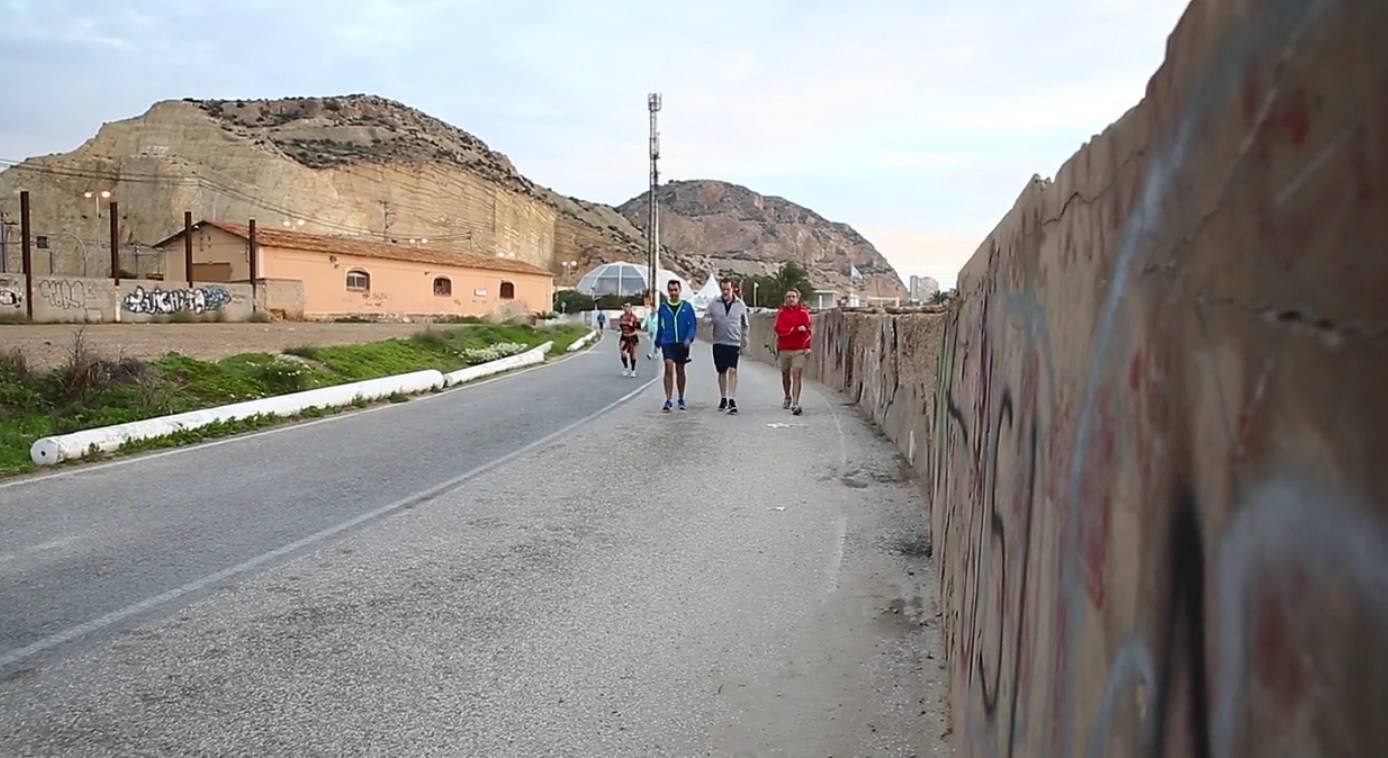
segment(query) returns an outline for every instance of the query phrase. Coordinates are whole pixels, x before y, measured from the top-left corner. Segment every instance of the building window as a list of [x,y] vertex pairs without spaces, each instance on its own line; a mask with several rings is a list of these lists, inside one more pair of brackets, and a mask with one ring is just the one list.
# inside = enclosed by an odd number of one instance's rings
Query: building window
[[515,299],[515,288],[513,283],[505,281],[500,283],[500,299]]
[[367,272],[360,270],[355,269],[347,271],[346,280],[346,286],[349,291],[361,291],[365,292],[370,290],[370,276]]
[[433,281],[433,293],[437,296],[451,296],[451,280],[446,277],[436,277]]

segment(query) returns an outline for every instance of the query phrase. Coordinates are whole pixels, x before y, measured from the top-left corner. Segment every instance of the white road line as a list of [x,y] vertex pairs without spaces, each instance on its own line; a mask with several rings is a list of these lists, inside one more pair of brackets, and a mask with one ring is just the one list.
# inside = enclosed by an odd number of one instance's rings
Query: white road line
[[276,559],[323,541],[363,523],[376,519],[407,506],[436,497],[481,474],[538,448],[597,418],[639,394],[655,382],[654,377],[627,394],[598,410],[554,432],[454,478],[407,497],[377,508],[227,568],[83,623],[68,628],[23,647],[0,653],[0,669],[80,637],[120,622],[132,616],[157,607],[263,565]]
[[153,453],[126,457],[113,461],[96,464],[74,464],[72,468],[44,475],[21,478],[0,483],[0,490],[43,482],[161,458],[213,447],[245,441],[261,437],[338,421],[367,414],[450,396],[454,393],[517,377],[523,374],[557,365],[573,357],[587,353],[582,352],[558,358],[553,361],[479,381],[465,384],[436,393],[413,397],[408,404],[386,404],[359,410],[340,412],[324,418],[304,422],[287,421],[286,425],[267,430],[229,437]]

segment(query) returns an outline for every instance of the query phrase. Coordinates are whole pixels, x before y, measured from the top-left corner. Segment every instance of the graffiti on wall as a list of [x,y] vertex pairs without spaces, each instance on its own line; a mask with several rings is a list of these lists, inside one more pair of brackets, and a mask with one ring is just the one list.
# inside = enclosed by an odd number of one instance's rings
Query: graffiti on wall
[[[1249,156],[1263,156],[1270,123],[1289,126],[1288,144],[1300,147],[1308,127],[1295,113],[1298,99],[1292,86],[1270,87],[1261,56],[1324,24],[1338,4],[1264,0],[1253,22],[1237,27],[1166,127],[1149,111],[1145,128],[1163,136],[1144,163],[1100,165],[1104,151],[1083,152],[1070,167],[1108,179],[1102,198],[1069,204],[1057,218],[1043,218],[1047,188],[1031,186],[970,269],[940,353],[933,445],[932,514],[937,553],[944,557],[940,588],[965,755],[983,756],[1132,756],[1367,755],[1388,743],[1388,728],[1374,717],[1388,700],[1388,661],[1374,653],[1388,632],[1388,531],[1381,489],[1358,463],[1361,448],[1373,450],[1379,426],[1345,431],[1295,410],[1263,410],[1280,340],[1256,341],[1238,320],[1184,296],[1159,270],[1180,271],[1180,285],[1197,291],[1210,280],[1180,267],[1180,256],[1218,250],[1231,270],[1243,248],[1207,218],[1227,218],[1207,209],[1195,222],[1169,202],[1177,186],[1200,186],[1201,172],[1224,157],[1200,153],[1199,135],[1231,122],[1253,131],[1240,143]],[[1275,196],[1287,215],[1297,191],[1344,198],[1347,172],[1337,179],[1324,161],[1349,143],[1335,142],[1320,155],[1288,151],[1282,163],[1305,168],[1301,179]],[[1383,239],[1345,222],[1295,245],[1305,272],[1327,269],[1323,251]],[[1307,425],[1305,433],[1342,465],[1322,480],[1296,447],[1267,431],[1272,419]],[[1282,381],[1315,398],[1318,380],[1342,390],[1357,372],[1342,366],[1333,378],[1290,370]],[[1184,363],[1190,333],[1225,342],[1225,363]],[[1074,309],[1059,288],[1088,284],[1087,275],[1101,283],[1096,303]],[[1231,187],[1257,196],[1247,175],[1215,173]],[[1037,273],[1072,266],[1060,284]],[[1370,134],[1369,126],[1341,121],[1345,134]],[[1246,121],[1218,110],[1243,101]],[[1260,444],[1280,456],[1246,454]],[[1086,197],[1082,181],[1071,199]]]
[[23,304],[23,292],[19,289],[6,286],[0,285],[0,308],[6,308],[19,309]]
[[210,311],[220,310],[232,301],[231,293],[224,287],[211,285],[197,288],[165,290],[157,287],[147,291],[141,286],[137,286],[134,291],[124,297],[121,302],[122,308],[130,313],[158,315],[171,315],[179,313],[201,314]]
[[102,294],[97,285],[78,279],[43,279],[38,282],[38,295],[49,308],[57,310],[85,310],[89,308],[99,308],[101,304]]

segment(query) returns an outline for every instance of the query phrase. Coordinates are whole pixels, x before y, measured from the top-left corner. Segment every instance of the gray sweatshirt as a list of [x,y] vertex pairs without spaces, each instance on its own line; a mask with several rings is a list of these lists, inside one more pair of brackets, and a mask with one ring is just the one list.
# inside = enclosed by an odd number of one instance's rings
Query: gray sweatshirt
[[742,346],[749,328],[747,307],[742,299],[735,297],[731,303],[725,303],[721,298],[713,300],[707,307],[705,319],[712,327],[712,344]]

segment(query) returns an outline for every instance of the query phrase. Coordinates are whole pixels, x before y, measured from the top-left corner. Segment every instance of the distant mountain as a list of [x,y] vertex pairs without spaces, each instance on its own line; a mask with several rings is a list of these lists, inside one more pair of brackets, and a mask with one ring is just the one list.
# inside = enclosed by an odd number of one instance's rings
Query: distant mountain
[[122,265],[146,273],[158,267],[160,258],[136,252],[180,227],[185,209],[196,217],[244,223],[254,217],[263,227],[288,224],[301,231],[399,241],[428,238],[430,246],[486,255],[511,255],[555,272],[557,283],[570,282],[594,264],[615,260],[645,260],[645,236],[611,207],[561,195],[522,176],[509,159],[469,133],[396,101],[369,95],[262,100],[180,100],[155,103],[144,115],[103,125],[95,136],[70,153],[33,158],[0,173],[0,208],[10,219],[18,216],[14,188],[31,190],[35,233],[51,240],[55,268],[62,273],[80,273],[84,262],[101,271],[106,230],[85,191],[110,191],[122,214]]
[[[684,265],[700,274],[726,272],[757,274],[773,272],[792,260],[805,266],[815,287],[882,297],[907,297],[907,291],[896,271],[870,242],[848,225],[829,221],[813,211],[779,197],[762,195],[742,186],[720,181],[702,180],[672,182],[658,188],[661,244],[678,255]],[[617,207],[620,213],[643,233],[647,224],[649,193],[645,193]],[[853,267],[862,275],[858,280],[851,277]]]

